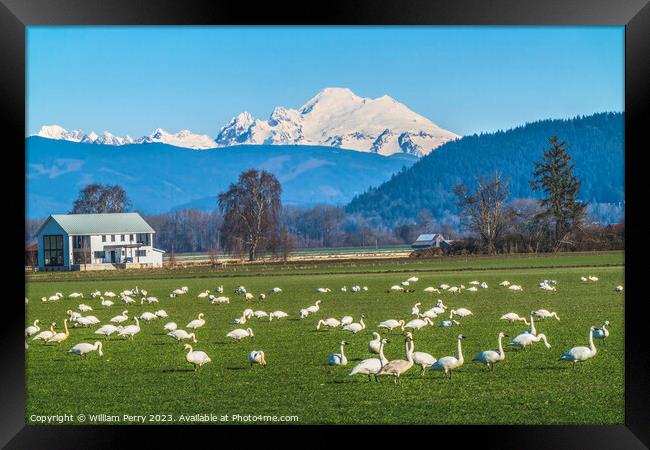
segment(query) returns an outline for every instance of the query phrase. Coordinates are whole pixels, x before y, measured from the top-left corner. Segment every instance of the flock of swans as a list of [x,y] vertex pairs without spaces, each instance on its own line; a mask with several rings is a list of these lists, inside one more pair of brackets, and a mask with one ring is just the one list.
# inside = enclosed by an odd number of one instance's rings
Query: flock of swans
[[[364,359],[353,367],[349,375],[364,375],[376,381],[383,376],[393,377],[395,383],[400,383],[400,377],[414,366],[419,366],[421,375],[425,375],[427,369],[440,372],[450,379],[453,371],[463,366],[464,360],[462,348],[463,334],[458,334],[456,354],[437,358],[423,351],[415,351],[415,334],[424,328],[434,326],[434,319],[441,317],[438,327],[453,327],[462,325],[458,319],[471,319],[473,312],[464,307],[448,308],[440,298],[430,309],[422,308],[423,302],[416,302],[410,310],[410,317],[384,320],[376,324],[377,330],[384,330],[391,335],[398,329],[404,338],[404,359],[387,360],[383,348],[392,341],[374,330],[367,347],[370,358]],[[25,349],[29,348],[27,339],[60,346],[70,338],[70,327],[87,327],[100,324],[100,320],[94,315],[82,315],[93,311],[93,306],[82,302],[75,311],[69,308],[63,321],[64,331],[56,331],[56,322],[51,323],[49,329],[41,330],[38,319],[25,329]],[[132,340],[142,331],[141,322],[150,322],[169,317],[165,310],[145,311],[130,317],[128,308],[117,314],[93,332],[108,341],[112,335]],[[552,349],[546,335],[537,331],[535,320],[560,319],[556,312],[538,308],[523,316],[511,311],[502,315],[499,319],[510,323],[521,322],[528,326],[505,344],[526,350],[535,343],[543,342],[547,349]],[[561,355],[558,360],[571,362],[573,367],[597,355],[594,338],[604,345],[609,333],[610,322],[606,320],[601,327],[590,326],[587,346],[575,346]],[[120,301],[127,305],[137,303],[136,297],[140,297],[139,305],[160,303],[157,298],[149,296],[147,290],[136,288],[116,293],[110,291],[90,293],[90,298],[106,310]],[[179,328],[176,322],[168,321],[162,328],[167,336],[179,342],[188,341],[198,344],[197,331],[206,325],[205,313],[199,313],[196,318],[187,323],[184,328]],[[315,325],[316,330],[337,329],[356,335],[369,327],[362,313],[356,322],[352,316],[319,318]],[[502,331],[497,334],[497,348],[480,351],[471,360],[484,365],[490,371],[507,357],[502,340],[509,336]],[[248,308],[230,322],[234,325],[242,325],[255,319],[270,321],[289,317],[288,313],[278,310],[269,312]],[[427,294],[448,292],[454,294],[488,289],[487,283],[476,280],[469,282],[470,287],[442,284],[437,287],[426,287],[422,291]],[[213,361],[206,352],[194,349],[190,343],[184,343],[185,360],[196,370]],[[103,345],[101,341],[91,343],[82,342],[72,346],[67,352],[82,358],[93,351],[103,357]],[[197,299],[207,299],[211,305],[229,303],[231,298],[224,296],[224,286],[217,286],[214,294],[209,290],[200,291]],[[347,366],[349,361],[344,351],[350,342],[341,339],[339,351],[328,356],[327,366]],[[251,327],[231,329],[225,336],[237,342],[255,336]],[[387,292],[414,292],[413,285],[418,282],[418,277],[413,277],[390,287]],[[296,313],[301,321],[321,311],[322,299],[301,309]],[[264,367],[268,364],[263,350],[253,350],[247,355],[251,368],[255,365]],[[233,292],[245,302],[257,297],[239,285]],[[169,294],[170,298],[188,296],[189,288],[184,286],[175,289]],[[544,280],[537,286],[544,290],[556,291],[556,280]],[[505,280],[498,286],[514,291],[523,291],[522,287]],[[342,287],[339,292],[355,292],[368,291],[368,287],[355,285],[350,288]],[[41,298],[42,302],[57,302],[64,298],[62,293],[58,292],[51,296]],[[68,299],[84,299],[84,293],[74,292],[68,295]],[[267,292],[270,297],[282,293],[282,288],[274,287]],[[581,282],[595,282],[599,279],[594,276],[581,277]],[[319,287],[315,291],[322,295],[332,292],[330,288]],[[266,294],[260,293],[257,298],[261,303],[267,299]],[[623,286],[616,286],[614,292],[623,292]]]

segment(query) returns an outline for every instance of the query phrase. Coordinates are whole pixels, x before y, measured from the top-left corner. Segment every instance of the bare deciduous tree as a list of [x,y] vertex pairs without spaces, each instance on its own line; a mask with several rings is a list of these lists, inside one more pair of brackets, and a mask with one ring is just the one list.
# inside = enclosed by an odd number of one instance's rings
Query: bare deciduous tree
[[258,251],[262,250],[267,243],[276,238],[280,219],[281,203],[280,197],[281,187],[275,176],[268,172],[251,169],[240,174],[238,181],[230,185],[229,189],[218,196],[219,207],[225,216],[222,230],[227,242],[239,240],[243,243],[248,253],[249,260],[252,261],[256,258]]
[[477,181],[477,191],[472,193],[464,184],[457,185],[454,189],[454,193],[457,197],[456,205],[459,209],[462,224],[469,230],[477,234],[480,238],[485,250],[489,254],[493,254],[498,240],[505,231],[513,216],[512,210],[505,205],[509,195],[507,183],[503,181],[497,172],[493,180],[485,180],[481,177]]
[[124,189],[118,185],[89,184],[81,190],[77,199],[73,204],[71,214],[119,213],[128,211],[131,205]]

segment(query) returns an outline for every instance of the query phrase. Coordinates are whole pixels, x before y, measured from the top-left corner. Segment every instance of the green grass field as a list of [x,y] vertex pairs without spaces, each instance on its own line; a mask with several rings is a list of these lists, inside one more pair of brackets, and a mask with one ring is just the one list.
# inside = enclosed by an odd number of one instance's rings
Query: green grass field
[[[447,264],[429,261],[390,265],[348,265],[343,268],[292,268],[253,273],[160,272],[139,280],[130,272],[122,280],[114,274],[85,279],[74,274],[30,278],[27,284],[27,323],[40,318],[43,330],[54,320],[62,327],[66,311],[82,303],[90,305],[103,324],[126,308],[132,315],[164,308],[169,318],[141,324],[142,331],[132,341],[114,337],[104,343],[104,358],[92,352],[85,360],[66,353],[73,344],[99,341],[93,333],[99,326],[72,329],[68,341],[58,347],[30,341],[26,354],[27,405],[26,423],[36,423],[33,415],[71,415],[85,414],[85,423],[107,423],[90,419],[90,414],[135,415],[160,415],[177,423],[181,414],[298,416],[297,423],[540,424],[622,424],[624,420],[624,295],[612,292],[615,285],[624,284],[623,253],[600,255],[579,255],[579,261],[566,257],[476,259],[470,267],[459,260]],[[467,338],[463,344],[465,363],[449,381],[438,372],[428,372],[422,378],[416,366],[404,375],[400,386],[387,377],[375,384],[363,376],[347,376],[358,360],[368,358],[367,345],[378,322],[391,318],[408,320],[411,307],[420,300],[423,311],[433,306],[440,297],[448,307],[468,307],[475,315],[461,320],[461,327],[449,328],[428,327],[414,333],[416,351],[425,351],[437,357],[456,354],[456,335],[462,332]],[[506,312],[525,313],[540,308],[556,311],[562,320],[549,319],[537,321],[538,332],[546,335],[553,349],[536,344],[528,351],[506,349],[506,359],[491,373],[470,359],[479,351],[496,348],[498,331],[507,332],[511,338],[527,327],[521,322],[513,324],[497,319]],[[206,325],[198,330],[195,350],[204,350],[213,361],[195,373],[185,359],[183,345],[164,335],[163,324],[175,320],[181,329],[200,312],[205,313]],[[609,319],[611,335],[595,357],[573,371],[570,364],[558,361],[559,355],[575,345],[587,345],[588,328]],[[119,299],[109,310],[88,295],[95,289],[119,292],[137,285],[160,299],[159,305],[124,305]],[[253,319],[246,324],[255,331],[255,338],[236,343],[225,337],[227,332],[240,326],[229,323],[248,307],[267,311],[282,310],[290,314],[290,318],[270,321]],[[351,314],[356,320],[365,313],[367,329],[355,335],[339,330],[315,331],[317,320]],[[423,294],[423,287],[467,283],[472,280],[487,281],[489,289],[458,294]],[[211,305],[196,294],[222,284],[231,300],[229,305]],[[348,367],[327,367],[328,354],[338,352],[340,340],[347,340]],[[404,358],[403,337],[396,331],[384,351],[388,359]],[[414,293],[386,293],[387,288],[411,276],[419,277]],[[246,357],[251,350],[265,350],[269,366],[250,369]],[[86,298],[44,303],[38,299],[57,293],[83,292]],[[319,299],[323,300],[319,312],[301,321],[297,311]],[[556,293],[540,290],[536,283],[549,277],[558,281]],[[232,292],[240,284],[256,295],[256,300],[246,301]],[[256,294],[279,285],[284,291],[258,302]],[[505,279],[523,286],[524,292],[512,292],[497,285]],[[367,285],[369,292],[339,293],[340,286]],[[168,293],[184,284],[191,290],[187,296],[170,299]],[[597,275],[599,282],[581,283],[582,275]],[[316,287],[330,287],[333,293],[317,294]]]

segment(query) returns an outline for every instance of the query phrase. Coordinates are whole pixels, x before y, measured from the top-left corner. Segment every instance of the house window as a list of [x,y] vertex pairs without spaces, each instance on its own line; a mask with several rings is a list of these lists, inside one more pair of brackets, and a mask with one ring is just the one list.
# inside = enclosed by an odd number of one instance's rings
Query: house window
[[131,234],[130,236],[130,240],[133,241],[135,241],[135,234]]
[[107,237],[106,235],[102,235],[102,242],[106,242],[107,241]]
[[105,257],[105,251],[95,251],[94,254],[96,259],[104,259]]
[[111,235],[111,241],[114,242],[116,241],[116,235]]
[[44,266],[63,266],[64,261],[63,240],[63,235],[48,235],[43,236]]
[[146,257],[146,250],[136,250],[136,256],[139,257]]
[[121,236],[120,240],[123,241],[125,241],[125,235],[121,235]]
[[146,246],[152,245],[151,244],[151,235],[147,233],[141,233],[137,235],[137,242],[138,242]]

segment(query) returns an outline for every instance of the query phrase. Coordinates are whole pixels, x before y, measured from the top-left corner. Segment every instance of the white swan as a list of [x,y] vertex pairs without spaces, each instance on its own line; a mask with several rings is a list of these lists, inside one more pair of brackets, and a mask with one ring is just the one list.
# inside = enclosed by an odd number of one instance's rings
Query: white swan
[[414,362],[412,356],[413,349],[412,344],[412,335],[408,332],[405,336],[405,346],[406,360],[393,360],[386,363],[377,374],[377,376],[385,375],[394,377],[394,382],[396,383],[401,382],[400,378],[402,374],[409,370],[413,366]]
[[197,295],[197,298],[207,298],[210,294],[210,290],[205,290]]
[[229,297],[223,296],[218,296],[220,297],[216,297],[210,298],[210,303],[213,304],[228,304],[231,302],[230,301]]
[[88,305],[84,304],[80,304],[79,306],[78,304],[78,310],[82,312],[86,312],[91,311],[94,309]]
[[355,334],[362,330],[366,328],[366,326],[363,320],[365,316],[361,314],[361,317],[358,323],[351,323],[342,327],[343,331],[349,331]]
[[279,319],[288,317],[288,314],[285,312],[279,310],[277,311],[273,311],[269,316],[270,320],[273,318],[277,318]]
[[371,354],[379,354],[379,350],[381,345],[381,337],[378,332],[373,332],[372,334],[373,338],[368,344],[368,352]]
[[323,325],[330,328],[335,328],[339,326],[340,325],[340,321],[334,318],[328,318],[324,320],[319,320],[319,321],[316,328],[318,330],[320,330],[321,325]]
[[321,302],[321,300],[317,300],[314,305],[308,307],[308,308],[305,309],[311,314],[315,313],[319,311],[319,306]]
[[597,329],[592,326],[589,331],[589,347],[581,346],[574,347],[569,350],[560,356],[559,360],[572,362],[574,369],[576,362],[583,362],[595,356],[597,352],[596,348],[593,341],[593,332]]
[[37,319],[32,323],[34,324],[25,328],[25,338],[30,337],[40,331],[40,327],[38,325],[40,321]]
[[542,319],[553,317],[554,317],[559,321],[560,319],[556,313],[554,312],[549,312],[548,310],[544,309],[539,309],[537,310],[532,312],[531,314],[536,317]]
[[369,358],[362,361],[353,368],[349,375],[350,376],[358,374],[368,375],[368,380],[371,381],[370,375],[374,375],[375,381],[377,381],[377,373],[381,370],[382,366],[388,363],[388,361],[385,356],[383,352],[384,345],[390,341],[387,339],[382,339],[381,342],[379,354],[379,358]]
[[154,312],[155,315],[160,318],[164,318],[168,317],[168,315],[165,310],[158,310]]
[[128,310],[124,310],[121,315],[116,316],[110,319],[110,322],[115,323],[120,323],[124,322],[128,320]]
[[524,330],[524,333],[527,333],[535,335],[537,334],[537,332],[534,321],[534,315],[531,314],[530,317],[530,328],[529,328],[526,330]]
[[459,308],[457,309],[452,309],[450,312],[450,319],[453,318],[453,315],[457,315],[460,317],[466,317],[474,314],[469,310],[465,308]]
[[506,320],[512,323],[512,322],[517,321],[521,321],[525,323],[526,325],[530,325],[526,318],[522,317],[517,314],[513,312],[512,312],[504,314],[500,318],[500,320]]
[[139,321],[137,317],[133,317],[136,323],[135,325],[128,325],[118,332],[118,336],[129,337],[133,340],[135,334],[139,333],[140,331]]
[[347,341],[341,341],[340,346],[340,353],[333,353],[329,356],[328,361],[328,365],[336,365],[343,366],[347,365],[348,360],[344,353],[344,346],[348,345]]
[[341,319],[341,325],[345,326],[350,324],[353,323],[353,317],[351,316],[343,316]]
[[525,332],[520,334],[507,344],[509,346],[517,346],[522,348],[526,350],[528,346],[539,341],[543,341],[548,350],[552,347],[548,342],[546,336],[542,333],[535,335]]
[[403,320],[388,319],[378,324],[379,329],[380,328],[384,328],[390,330],[392,333],[392,330],[398,327],[400,327],[402,331],[404,331],[405,321]]
[[254,364],[257,364],[263,367],[265,367],[267,363],[265,358],[265,354],[263,351],[259,350],[254,350],[249,353],[248,357],[251,367],[252,368]]
[[157,315],[150,312],[143,312],[139,317],[139,319],[147,321],[147,322],[150,321],[158,319],[158,317]]
[[411,308],[411,315],[413,315],[417,317],[419,317],[420,313],[419,307],[421,304],[422,303],[418,302]]
[[250,327],[246,329],[236,329],[226,334],[226,337],[229,337],[239,342],[244,338],[249,337],[254,337],[253,331]]
[[116,332],[118,332],[124,327],[120,326],[116,326],[111,324],[106,324],[101,327],[94,332],[94,334],[97,334],[106,336],[107,338],[111,335]]
[[451,380],[452,371],[462,366],[464,362],[464,358],[463,358],[461,342],[466,337],[461,334],[457,336],[457,357],[451,356],[446,356],[439,359],[433,364],[430,367],[431,370],[442,371],[446,377],[447,375]]
[[433,325],[433,323],[430,318],[427,318],[423,319],[414,319],[408,322],[404,325],[404,328],[409,328],[413,330],[418,330],[422,328],[428,324],[429,325]]
[[169,322],[164,325],[164,330],[170,332],[176,330],[178,327],[176,323],[174,322]]
[[57,333],[55,331],[56,323],[52,322],[49,330],[42,331],[35,335],[32,339],[33,340],[42,340],[46,342]]
[[102,342],[97,341],[93,344],[85,343],[81,343],[77,344],[68,350],[68,353],[84,357],[88,353],[94,351],[98,351],[99,356],[101,357],[103,356],[102,347]]
[[56,343],[60,344],[67,340],[69,336],[69,330],[67,324],[69,319],[65,319],[64,322],[64,332],[60,332],[55,334],[50,338],[47,341],[48,345],[50,343]]
[[202,366],[207,363],[211,362],[211,360],[205,352],[201,351],[193,351],[191,344],[185,344],[184,349],[189,350],[186,355],[186,359],[189,363],[193,365],[195,371]]
[[503,337],[507,337],[506,333],[500,332],[498,336],[498,350],[489,350],[483,351],[476,355],[472,360],[479,362],[487,366],[488,370],[493,370],[495,364],[505,359],[505,353],[503,349],[502,342]]
[[439,293],[441,292],[437,289],[433,287],[428,287],[424,289],[423,288],[423,292],[428,293]]
[[101,298],[101,305],[105,307],[109,307],[113,305],[114,303],[114,302],[110,300],[105,300],[102,296]]
[[604,346],[605,342],[605,339],[609,337],[609,331],[606,327],[610,325],[610,323],[607,319],[600,328],[594,330],[593,333],[593,337],[596,339],[600,340],[603,344]]
[[167,335],[173,338],[178,341],[184,340],[186,339],[190,339],[195,343],[197,343],[196,337],[194,333],[189,333],[184,330],[180,329],[175,329],[175,330],[168,332]]
[[421,366],[421,375],[425,375],[425,369],[433,364],[437,361],[435,357],[428,353],[424,352],[418,352],[414,351],[414,342],[413,337],[411,333],[407,333],[411,339],[411,351],[414,364]]
[[194,329],[195,330],[205,325],[205,320],[203,319],[204,315],[203,313],[199,313],[197,319],[193,320],[186,325],[186,328]]

